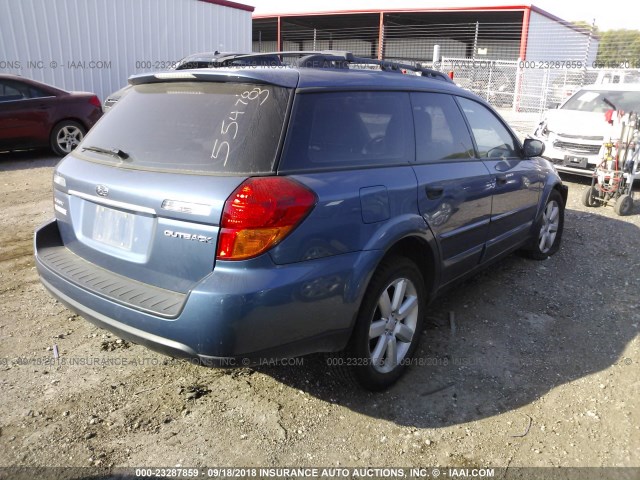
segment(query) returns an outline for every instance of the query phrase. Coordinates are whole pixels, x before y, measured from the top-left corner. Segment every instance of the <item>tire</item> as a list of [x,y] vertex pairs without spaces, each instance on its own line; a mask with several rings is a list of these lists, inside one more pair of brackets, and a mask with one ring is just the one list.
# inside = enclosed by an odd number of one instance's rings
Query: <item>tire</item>
[[584,206],[591,207],[596,207],[600,206],[600,202],[595,198],[599,196],[598,191],[595,186],[592,186],[583,192],[582,198],[582,202]]
[[630,214],[633,208],[633,200],[630,194],[623,194],[617,199],[614,205],[614,210],[617,215],[621,216],[625,216]]
[[[426,291],[422,275],[415,263],[404,257],[394,257],[383,261],[372,278],[365,294],[349,344],[336,360],[342,374],[366,390],[379,391],[389,388],[402,376],[417,347],[422,332],[423,318],[426,305]],[[398,291],[403,291],[402,297],[395,297]]]
[[545,260],[558,251],[561,243],[564,223],[564,202],[559,192],[552,190],[539,220],[530,246],[525,252],[526,256],[535,260]]
[[82,140],[87,130],[80,124],[74,121],[68,120],[64,120],[55,125],[50,136],[50,145],[53,152],[59,156],[64,156],[70,153]]

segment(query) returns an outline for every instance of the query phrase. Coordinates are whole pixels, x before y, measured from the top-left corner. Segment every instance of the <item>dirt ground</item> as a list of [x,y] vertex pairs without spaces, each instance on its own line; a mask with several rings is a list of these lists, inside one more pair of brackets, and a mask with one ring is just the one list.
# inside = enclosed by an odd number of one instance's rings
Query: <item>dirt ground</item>
[[[0,424],[0,466],[288,466],[359,467],[406,466],[513,467],[532,466],[640,466],[640,201],[631,216],[618,218],[610,207],[589,209],[580,205],[580,193],[587,188],[587,179],[566,178],[570,191],[562,250],[548,261],[537,262],[511,256],[430,305],[419,356],[420,365],[413,367],[395,388],[377,395],[349,388],[337,381],[322,356],[304,357],[291,365],[220,371],[186,364],[123,341],[77,317],[50,296],[39,283],[32,252],[33,229],[52,216],[51,178],[57,160],[44,154],[0,154]],[[51,364],[55,344],[65,364]]]

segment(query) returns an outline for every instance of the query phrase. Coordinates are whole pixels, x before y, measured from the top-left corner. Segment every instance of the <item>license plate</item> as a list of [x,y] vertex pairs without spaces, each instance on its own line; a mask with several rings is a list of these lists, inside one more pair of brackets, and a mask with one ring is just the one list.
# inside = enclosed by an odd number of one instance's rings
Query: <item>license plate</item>
[[564,159],[565,159],[565,165],[570,166],[581,168],[587,168],[587,158],[585,157],[572,156],[566,155]]
[[128,213],[99,205],[96,207],[92,238],[101,243],[127,251],[131,251],[133,240],[134,214]]

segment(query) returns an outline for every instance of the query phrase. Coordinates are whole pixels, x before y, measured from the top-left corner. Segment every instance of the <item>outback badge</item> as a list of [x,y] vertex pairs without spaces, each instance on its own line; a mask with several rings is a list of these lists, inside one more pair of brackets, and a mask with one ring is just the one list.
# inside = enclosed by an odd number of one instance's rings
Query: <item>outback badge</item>
[[180,232],[176,232],[171,230],[164,230],[164,236],[170,237],[193,241],[196,241],[202,243],[209,243],[209,244],[213,243],[213,237],[202,235],[192,234]]

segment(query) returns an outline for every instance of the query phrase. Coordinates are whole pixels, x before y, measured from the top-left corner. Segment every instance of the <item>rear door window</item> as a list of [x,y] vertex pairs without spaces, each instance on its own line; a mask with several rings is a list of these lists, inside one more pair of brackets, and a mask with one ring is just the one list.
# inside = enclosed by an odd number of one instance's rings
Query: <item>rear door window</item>
[[[172,82],[135,85],[129,90],[87,135],[76,151],[93,161],[117,165],[124,168],[134,168],[161,171],[191,172],[210,174],[261,174],[272,173],[292,90],[269,85],[205,82]],[[109,155],[108,151],[122,152],[118,155]]]
[[472,141],[467,127],[460,111],[451,95],[434,93],[411,93],[411,99],[415,126],[416,148],[416,162],[435,162],[443,160],[454,160],[474,158],[475,154]]
[[287,138],[287,143],[280,170],[298,170],[392,165],[408,163],[414,159],[414,142],[409,95],[405,92],[329,92],[298,94]]

